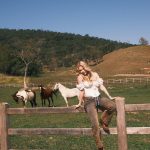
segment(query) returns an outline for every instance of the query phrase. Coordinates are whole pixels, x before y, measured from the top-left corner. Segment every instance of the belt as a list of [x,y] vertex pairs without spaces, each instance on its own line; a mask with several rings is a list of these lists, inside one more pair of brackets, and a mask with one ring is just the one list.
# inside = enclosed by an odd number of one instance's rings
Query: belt
[[98,99],[99,97],[100,96],[96,97],[84,97],[85,101],[87,98],[87,100],[92,99]]
[[84,102],[85,105],[84,106],[86,111],[86,106],[91,103],[95,103],[95,105],[97,110],[97,112],[100,106],[100,96],[96,97],[84,97],[85,103]]

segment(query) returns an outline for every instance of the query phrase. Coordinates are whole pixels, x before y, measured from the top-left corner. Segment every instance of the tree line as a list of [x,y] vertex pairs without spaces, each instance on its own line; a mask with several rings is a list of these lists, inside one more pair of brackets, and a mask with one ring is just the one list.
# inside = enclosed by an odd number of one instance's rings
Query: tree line
[[24,75],[24,71],[25,65],[29,63],[27,75],[32,76],[37,76],[42,72],[43,68],[47,68],[49,70],[54,70],[60,67],[70,67],[77,63],[80,59],[88,62],[92,64],[96,64],[99,63],[104,55],[118,49],[133,46],[132,44],[119,42],[101,38],[88,36],[88,34],[83,36],[78,34],[64,33],[48,31],[38,30],[33,30],[25,29],[27,30],[19,29],[20,30],[12,29],[0,29],[0,73],[3,73],[11,75]]

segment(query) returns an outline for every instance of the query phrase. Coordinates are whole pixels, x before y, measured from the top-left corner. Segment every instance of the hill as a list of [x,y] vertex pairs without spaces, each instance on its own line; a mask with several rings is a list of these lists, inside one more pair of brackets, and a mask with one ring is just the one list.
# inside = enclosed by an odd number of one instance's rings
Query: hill
[[104,55],[103,60],[103,62],[102,62],[96,66],[95,65],[95,70],[96,70],[102,75],[112,75],[119,74],[140,73],[149,73],[150,69],[150,46],[135,46],[133,47],[126,48],[124,49],[120,49],[112,52],[108,54]]
[[[94,70],[98,72],[103,78],[112,77],[113,75],[120,74],[126,74],[130,73],[134,74],[148,73],[146,68],[150,68],[150,46],[136,46],[134,47],[127,48],[123,49],[120,49],[105,55],[103,58],[103,62],[95,66],[91,66],[93,69]],[[34,77],[28,78],[28,83],[34,83],[39,84],[41,83],[45,85],[50,83],[59,82],[68,82],[70,81],[71,83],[76,80],[75,65],[74,67],[66,68],[67,67],[57,69],[56,71],[49,71],[42,74],[38,77]],[[23,84],[23,77],[8,76],[4,75],[0,75],[0,84],[9,83],[15,83]],[[145,71],[144,73],[144,69],[145,67]]]
[[33,76],[39,75],[43,68],[49,71],[55,70],[61,67],[70,67],[77,63],[79,60],[83,59],[89,62],[94,62],[96,65],[99,61],[104,55],[113,51],[120,48],[125,48],[133,46],[132,44],[119,42],[95,37],[91,37],[88,35],[83,36],[69,33],[64,33],[48,31],[36,30],[22,30],[0,29],[0,73],[5,73],[9,75],[24,75],[24,64],[18,56],[20,53],[27,57],[27,61],[30,57],[29,56],[37,55],[37,61],[33,64],[29,66],[28,75]]

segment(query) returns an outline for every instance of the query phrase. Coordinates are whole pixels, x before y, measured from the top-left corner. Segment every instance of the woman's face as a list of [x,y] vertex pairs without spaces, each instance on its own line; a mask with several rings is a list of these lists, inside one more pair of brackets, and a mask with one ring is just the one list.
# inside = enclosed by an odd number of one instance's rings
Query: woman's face
[[80,65],[78,68],[78,70],[81,74],[86,75],[87,73],[87,71],[83,68],[84,67]]

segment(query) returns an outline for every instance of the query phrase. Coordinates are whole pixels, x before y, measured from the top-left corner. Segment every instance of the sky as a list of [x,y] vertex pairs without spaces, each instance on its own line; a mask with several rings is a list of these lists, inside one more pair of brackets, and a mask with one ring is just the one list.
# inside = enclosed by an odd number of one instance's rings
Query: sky
[[138,44],[141,37],[144,37],[150,44],[150,0],[0,0],[0,28],[19,29],[39,29],[65,33],[71,33],[83,35],[87,34],[94,37],[103,38],[123,42],[127,42],[133,44]]

